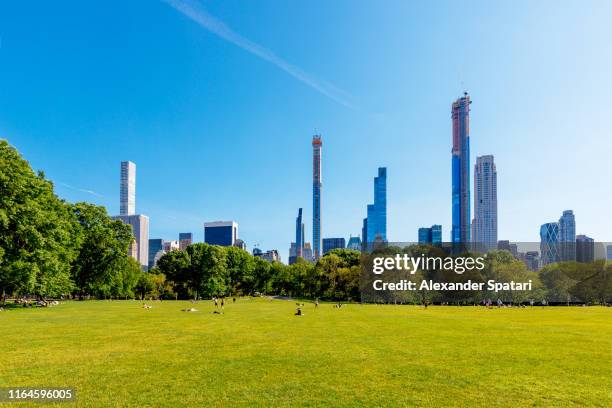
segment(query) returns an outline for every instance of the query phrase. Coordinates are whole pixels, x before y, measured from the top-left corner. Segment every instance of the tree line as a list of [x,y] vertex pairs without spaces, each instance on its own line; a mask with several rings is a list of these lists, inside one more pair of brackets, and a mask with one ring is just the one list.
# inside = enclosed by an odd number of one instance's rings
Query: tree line
[[574,262],[551,264],[536,272],[530,271],[508,251],[493,251],[487,254],[486,268],[481,271],[469,271],[461,276],[440,270],[419,270],[412,279],[446,281],[465,279],[482,282],[492,278],[501,281],[534,281],[533,292],[505,292],[493,294],[485,292],[400,292],[371,294],[367,292],[373,276],[368,266],[368,257],[387,254],[408,253],[414,256],[447,256],[438,246],[414,245],[406,248],[390,247],[376,248],[372,254],[346,249],[333,249],[314,264],[299,258],[295,264],[270,263],[236,247],[222,247],[200,243],[192,244],[182,251],[176,250],[165,253],[151,271],[143,273],[138,262],[128,255],[128,249],[133,240],[131,226],[110,218],[104,207],[82,202],[73,204],[61,199],[54,193],[53,185],[42,172],[35,173],[29,165],[7,141],[0,141],[0,293],[3,299],[12,295],[31,295],[43,298],[73,297],[80,298],[157,298],[180,299],[238,295],[269,294],[308,298],[360,301],[365,293],[370,301],[413,303],[425,302],[476,303],[487,297],[500,297],[515,304],[525,302],[529,297],[563,302],[610,303],[612,299],[612,265],[603,261],[581,264]]

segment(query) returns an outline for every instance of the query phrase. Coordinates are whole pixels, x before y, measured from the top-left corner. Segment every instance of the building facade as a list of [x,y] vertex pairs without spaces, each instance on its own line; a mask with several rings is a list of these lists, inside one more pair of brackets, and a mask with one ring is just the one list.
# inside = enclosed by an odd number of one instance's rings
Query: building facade
[[466,91],[463,97],[458,98],[452,105],[452,110],[451,114],[452,122],[452,216],[451,242],[463,244],[470,242],[470,225],[471,221],[470,210],[470,177],[469,173],[470,167],[470,141],[469,132],[470,126],[469,121],[471,100]]
[[136,164],[130,161],[121,161],[120,178],[120,215],[131,215],[135,214],[136,182]]
[[322,139],[320,135],[315,135],[312,140],[313,154],[313,238],[313,255],[315,260],[319,258],[321,254],[321,205],[322,183]]
[[356,250],[361,250],[361,240],[359,236],[354,237],[351,235],[347,244],[347,249]]
[[346,247],[346,243],[345,238],[324,238],[323,241],[323,254],[325,254],[334,249],[343,249]]
[[212,245],[229,246],[234,246],[238,238],[238,224],[233,221],[217,221],[211,222],[204,223],[204,242]]
[[560,253],[560,261],[572,261],[576,260],[576,226],[574,214],[572,210],[564,210],[559,220],[559,231]]
[[430,227],[423,227],[418,229],[418,244],[425,244],[438,245],[442,243],[442,225],[433,225]]
[[381,166],[378,170],[378,174],[374,179],[374,204],[369,204],[367,207],[367,216],[365,221],[364,219],[364,242],[386,242],[387,240],[387,181],[387,169]]
[[135,260],[136,259],[144,270],[148,270],[149,258],[149,250],[148,246],[149,236],[149,218],[144,215],[121,215],[113,217],[112,218],[120,221],[131,226],[134,238],[135,252],[133,248],[129,248],[129,254],[136,254]]
[[179,248],[180,250],[184,250],[190,245],[193,243],[193,234],[189,232],[187,233],[179,233]]
[[474,217],[472,225],[472,242],[479,244],[487,250],[495,249],[498,239],[497,198],[497,177],[496,168],[493,155],[478,156],[474,169]]
[[299,208],[298,213],[296,220],[295,230],[296,238],[296,254],[295,256],[299,257],[303,257],[304,233],[304,225],[302,217],[302,208]]
[[163,239],[148,239],[148,253],[149,251],[148,260],[148,270],[156,266],[156,257],[159,251],[163,253]]
[[595,244],[594,239],[589,237],[585,235],[576,235],[576,261],[586,263],[595,261]]
[[543,266],[560,261],[559,246],[559,223],[555,222],[543,224],[540,228],[540,244],[541,264]]

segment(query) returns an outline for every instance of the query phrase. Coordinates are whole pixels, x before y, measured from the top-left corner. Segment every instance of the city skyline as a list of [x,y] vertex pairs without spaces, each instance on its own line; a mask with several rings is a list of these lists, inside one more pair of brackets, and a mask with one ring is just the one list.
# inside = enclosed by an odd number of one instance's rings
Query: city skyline
[[[0,102],[0,135],[16,146],[33,165],[55,182],[58,195],[70,201],[88,201],[107,206],[109,214],[120,214],[116,185],[118,162],[128,159],[138,164],[138,211],[151,217],[151,237],[175,238],[180,231],[194,231],[194,241],[203,241],[202,221],[234,218],[241,224],[241,236],[248,244],[285,251],[294,234],[295,208],[304,207],[304,219],[312,218],[310,134],[325,134],[325,193],[321,238],[359,234],[366,204],[371,202],[371,171],[385,165],[392,176],[388,186],[388,241],[411,241],[421,225],[442,224],[445,241],[451,231],[448,105],[467,88],[475,101],[471,114],[471,163],[482,154],[494,154],[499,171],[498,239],[538,242],[538,226],[571,207],[579,218],[579,231],[599,241],[610,241],[611,222],[607,213],[612,194],[602,181],[612,179],[606,153],[610,151],[609,99],[611,58],[602,34],[610,33],[605,3],[596,13],[572,4],[551,18],[546,10],[554,3],[519,3],[509,7],[476,2],[468,11],[451,2],[436,8],[392,2],[384,11],[364,3],[288,5],[281,16],[273,3],[263,1],[267,6],[206,4],[206,11],[243,36],[265,47],[323,83],[327,81],[346,94],[352,108],[342,105],[273,64],[216,35],[165,4],[147,4],[149,22],[140,21],[139,7],[124,5],[110,32],[107,24],[87,24],[70,16],[114,15],[112,5],[82,5],[70,12],[65,5],[43,5],[41,15],[32,15],[23,4],[2,4],[2,46],[0,52],[4,96]],[[321,22],[316,33],[293,28],[305,18]],[[48,34],[41,38],[25,29],[33,23]],[[558,105],[563,100],[575,101],[571,116]],[[460,29],[465,41],[447,42]],[[307,226],[305,241],[311,241],[312,225]],[[342,15],[346,24],[338,25],[335,15]],[[562,157],[567,166],[557,166]]]

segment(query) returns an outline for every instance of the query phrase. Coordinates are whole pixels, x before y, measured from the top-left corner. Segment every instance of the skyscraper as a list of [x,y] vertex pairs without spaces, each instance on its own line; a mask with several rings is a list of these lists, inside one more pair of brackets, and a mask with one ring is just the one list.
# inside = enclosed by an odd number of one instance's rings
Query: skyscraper
[[471,100],[466,91],[463,97],[458,98],[452,105],[452,138],[453,142],[452,151],[452,220],[451,241],[454,243],[468,243],[470,239],[470,181],[469,172],[470,166],[469,159],[470,155],[469,142],[469,116]]
[[312,140],[313,154],[313,257],[315,260],[319,259],[321,252],[321,197],[322,181],[321,177],[322,165],[322,139],[320,135],[315,135]]
[[496,168],[493,155],[478,156],[474,169],[474,217],[472,229],[472,241],[481,245],[487,250],[494,249],[497,244],[497,177]]
[[149,248],[148,249],[149,254],[148,257],[148,268],[149,270],[156,265],[157,257],[158,252],[163,252],[163,239],[149,239],[148,244]]
[[576,260],[576,228],[575,217],[572,210],[564,210],[559,221],[559,231],[560,253],[560,261],[572,261]]
[[324,238],[322,242],[323,242],[323,254],[325,254],[334,249],[344,249],[345,247],[346,241],[345,243],[345,238]]
[[347,249],[357,250],[361,250],[361,241],[359,237],[359,236],[354,237],[351,235],[347,244]]
[[296,220],[296,257],[301,257],[303,256],[302,252],[304,243],[304,225],[302,219],[302,208],[299,208],[298,213]]
[[120,186],[120,215],[131,215],[135,214],[135,199],[136,177],[136,165],[130,161],[121,161]]
[[204,223],[204,242],[212,245],[227,246],[234,246],[238,240],[238,224],[233,221],[217,221],[211,222]]
[[135,214],[131,215],[121,215],[112,217],[113,219],[120,220],[124,223],[131,226],[135,242],[131,245],[136,245],[135,252],[133,246],[127,251],[131,255],[136,254],[135,258],[140,264],[143,270],[147,270],[149,262],[149,251],[148,247],[149,241],[149,218],[145,215],[140,215]]
[[193,234],[190,232],[186,233],[179,233],[179,248],[180,250],[184,250],[190,245],[193,243]]
[[585,262],[583,263],[593,262],[595,258],[595,244],[594,239],[589,237],[585,235],[576,235],[576,261],[579,262]]
[[418,244],[432,244],[434,245],[441,244],[442,240],[442,225],[432,225],[430,228],[424,227],[418,229]]
[[387,210],[386,201],[387,195],[387,169],[381,166],[378,170],[378,175],[374,179],[374,204],[369,204],[367,207],[367,217],[364,221],[364,242],[374,242],[379,241],[386,242],[387,238],[386,234],[387,230]]
[[559,223],[555,222],[543,224],[540,228],[540,249],[542,266],[543,266],[560,261],[559,246]]

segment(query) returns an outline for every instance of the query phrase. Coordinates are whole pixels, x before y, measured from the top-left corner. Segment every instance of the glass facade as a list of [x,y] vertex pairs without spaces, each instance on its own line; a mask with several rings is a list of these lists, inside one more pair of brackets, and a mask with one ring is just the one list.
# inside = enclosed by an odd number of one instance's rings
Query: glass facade
[[474,170],[474,217],[472,229],[472,241],[481,245],[485,250],[490,250],[496,247],[498,238],[497,229],[497,174],[493,155],[486,155],[477,158]]
[[548,264],[557,262],[560,260],[559,247],[559,223],[554,222],[543,224],[540,228],[540,245],[541,261],[543,266]]
[[323,254],[325,254],[334,249],[341,249],[345,248],[345,238],[324,238],[323,241]]
[[470,225],[471,221],[470,210],[470,182],[469,169],[470,165],[469,160],[470,156],[469,141],[469,126],[470,98],[465,92],[464,96],[456,100],[452,105],[452,136],[453,140],[452,155],[452,220],[451,241],[454,243],[468,243],[470,240]]
[[234,246],[238,238],[238,225],[236,222],[230,221],[225,222],[222,221],[218,222],[204,223],[204,242],[212,245],[229,246]]
[[374,178],[374,204],[369,204],[367,207],[367,218],[364,222],[364,229],[363,234],[365,242],[387,241],[387,205],[387,169],[383,167],[378,169],[378,176]]

